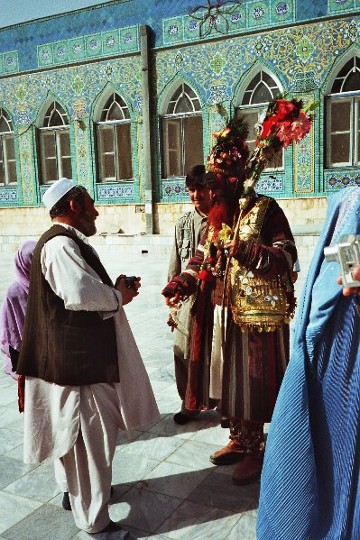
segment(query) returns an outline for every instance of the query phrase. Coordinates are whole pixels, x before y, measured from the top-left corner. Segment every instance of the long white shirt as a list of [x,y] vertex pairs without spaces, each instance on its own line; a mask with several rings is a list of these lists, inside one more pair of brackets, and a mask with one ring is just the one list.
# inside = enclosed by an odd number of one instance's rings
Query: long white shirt
[[[96,273],[86,262],[81,255],[79,247],[71,238],[64,236],[57,236],[47,242],[41,251],[41,262],[43,274],[54,292],[64,301],[65,308],[71,310],[80,310],[97,311],[102,318],[114,317],[119,367],[120,383],[112,383],[115,387],[122,421],[119,427],[128,430],[135,429],[155,421],[160,417],[148,376],[123,309],[121,293],[114,288],[104,284]],[[30,463],[56,459],[66,454],[76,442],[79,429],[79,414],[84,386],[61,386],[33,377],[26,377],[25,390],[24,435],[24,461]],[[85,386],[100,394],[107,391],[109,382]],[[85,242],[88,242],[87,238],[74,228],[61,224],[66,228],[71,230]]]

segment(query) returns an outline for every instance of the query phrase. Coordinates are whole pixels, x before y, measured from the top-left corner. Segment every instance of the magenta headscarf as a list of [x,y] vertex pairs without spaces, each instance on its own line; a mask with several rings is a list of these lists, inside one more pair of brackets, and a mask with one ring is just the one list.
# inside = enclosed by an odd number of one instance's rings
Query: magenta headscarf
[[11,284],[6,293],[4,301],[1,307],[0,316],[0,347],[5,356],[4,365],[4,371],[16,379],[17,377],[12,368],[9,350],[9,346],[20,352],[22,337],[29,286],[31,264],[34,250],[37,242],[32,239],[23,243],[19,248],[16,254],[15,259],[16,280]]

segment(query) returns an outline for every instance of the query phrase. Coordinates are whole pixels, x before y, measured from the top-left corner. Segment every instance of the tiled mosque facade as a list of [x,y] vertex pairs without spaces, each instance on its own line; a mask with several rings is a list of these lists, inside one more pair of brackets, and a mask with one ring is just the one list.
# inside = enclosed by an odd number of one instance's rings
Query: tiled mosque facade
[[[219,0],[116,0],[99,6],[0,29],[0,130],[2,175],[0,179],[0,226],[3,233],[38,233],[47,225],[47,216],[40,202],[42,193],[57,175],[69,175],[89,189],[101,211],[99,232],[151,233],[170,234],[176,216],[188,205],[184,182],[184,168],[172,166],[172,146],[177,139],[183,152],[183,165],[205,160],[213,141],[213,135],[236,110],[241,108],[249,88],[256,92],[257,79],[288,95],[319,103],[312,132],[300,143],[285,152],[281,166],[263,173],[257,191],[276,197],[287,211],[294,228],[307,234],[319,227],[324,215],[327,195],[348,185],[360,185],[360,86],[357,82],[360,53],[360,0],[245,0],[241,2],[226,2]],[[333,126],[326,103],[334,93],[350,106],[350,126]],[[196,114],[179,116],[181,123],[172,124],[169,111],[180,87],[189,97]],[[355,78],[347,89],[334,92],[334,83],[349,67]],[[202,131],[188,143],[183,138],[189,118],[195,118]],[[350,138],[351,155],[341,160],[336,152],[338,141]],[[107,115],[113,106],[119,112],[111,126],[106,124]],[[109,132],[118,141],[107,148]],[[102,175],[102,166],[112,171]],[[334,158],[328,159],[331,145]],[[176,135],[165,135],[178,128]],[[106,164],[115,158],[120,163]],[[68,137],[65,142],[61,134],[66,132]],[[329,139],[328,131],[335,136]]]

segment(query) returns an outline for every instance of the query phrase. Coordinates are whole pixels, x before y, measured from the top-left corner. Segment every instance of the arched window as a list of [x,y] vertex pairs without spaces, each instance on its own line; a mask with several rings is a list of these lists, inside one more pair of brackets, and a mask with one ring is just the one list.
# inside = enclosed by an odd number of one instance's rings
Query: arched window
[[[273,100],[276,96],[280,94],[280,88],[273,78],[262,69],[251,81],[246,88],[239,105],[235,109],[237,116],[242,116],[248,124],[249,130],[248,142],[251,151],[254,147],[257,132],[257,126],[263,119],[268,103]],[[281,152],[269,163],[266,170],[279,168],[283,168],[283,153]]]
[[72,178],[71,154],[68,116],[62,107],[54,100],[46,111],[42,125],[39,129],[39,151],[38,156],[39,162],[40,184],[46,184],[63,177]]
[[108,99],[101,111],[99,121],[95,124],[97,147],[98,182],[111,182],[123,180],[128,180],[133,179],[131,140],[131,127],[130,114],[127,106],[123,99],[117,94],[113,93]]
[[3,186],[10,184],[16,183],[16,164],[15,155],[14,136],[12,126],[12,122],[10,118],[4,110],[0,108],[0,185]]
[[327,122],[326,128],[327,138],[326,167],[354,166],[358,166],[360,163],[360,58],[354,55],[343,67],[337,75],[331,89],[331,93],[327,96],[326,109],[327,114],[326,118]]
[[169,102],[166,113],[163,117],[161,122],[162,132],[162,162],[163,166],[162,177],[167,178],[173,176],[186,176],[186,173],[194,166],[198,164],[202,164],[204,160],[203,149],[203,126],[200,102],[195,92],[186,84],[182,83],[174,93]]

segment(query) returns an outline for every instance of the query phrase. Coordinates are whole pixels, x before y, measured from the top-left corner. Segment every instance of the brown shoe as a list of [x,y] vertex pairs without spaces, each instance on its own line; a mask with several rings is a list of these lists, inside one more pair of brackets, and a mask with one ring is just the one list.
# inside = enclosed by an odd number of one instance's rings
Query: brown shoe
[[232,476],[233,483],[237,485],[245,485],[253,482],[259,479],[261,474],[263,462],[263,456],[246,455],[242,461],[235,469]]
[[244,457],[244,448],[236,439],[232,439],[225,447],[213,453],[209,458],[212,463],[216,465],[227,465],[235,463],[242,460]]

